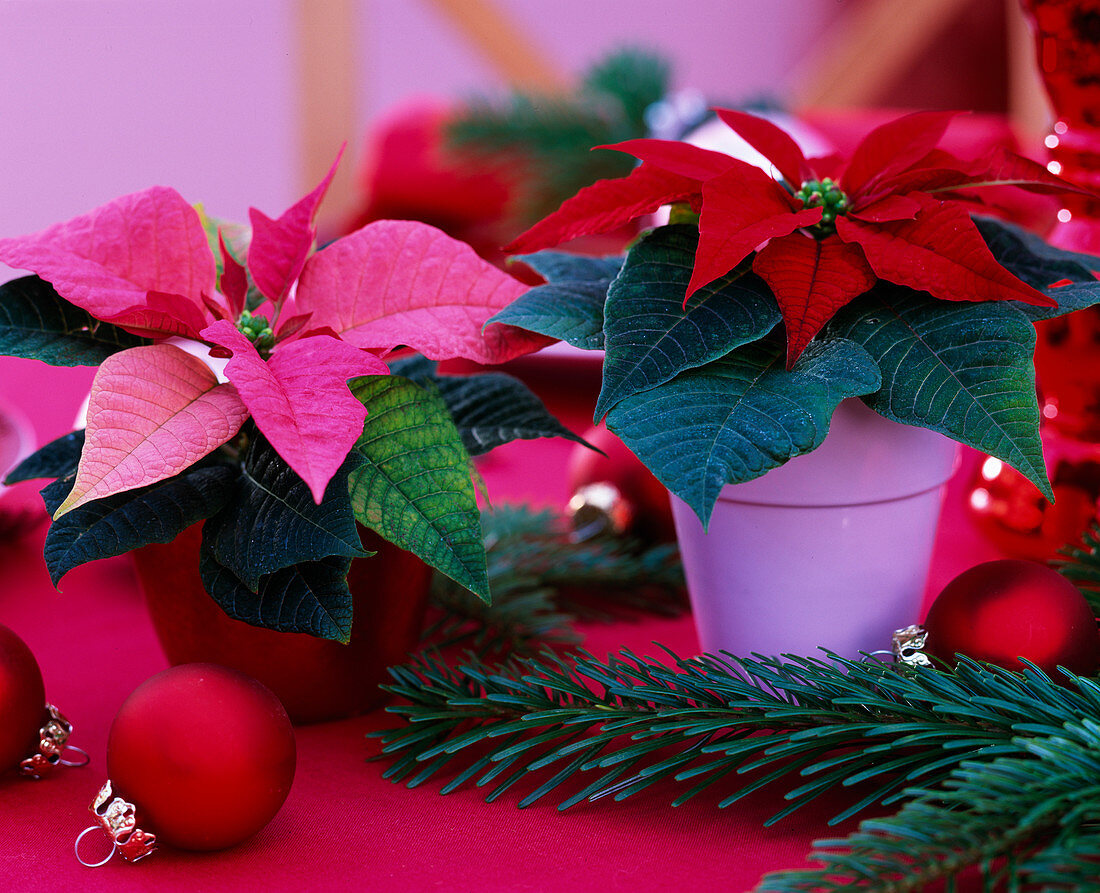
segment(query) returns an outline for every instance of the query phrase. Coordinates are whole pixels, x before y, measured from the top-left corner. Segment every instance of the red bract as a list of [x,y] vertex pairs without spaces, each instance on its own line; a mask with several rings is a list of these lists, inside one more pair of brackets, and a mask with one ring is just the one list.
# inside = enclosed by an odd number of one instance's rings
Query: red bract
[[786,325],[788,369],[824,324],[841,308],[881,279],[923,291],[938,299],[958,301],[1015,300],[1042,306],[1057,306],[1053,300],[1015,277],[996,262],[969,216],[970,209],[990,204],[987,187],[1012,186],[1039,192],[1082,191],[1036,163],[1001,149],[977,160],[963,161],[937,147],[954,113],[919,111],[872,130],[857,147],[845,167],[834,159],[807,159],[790,135],[763,118],[731,110],[717,110],[719,117],[774,165],[776,176],[732,157],[675,141],[635,140],[608,147],[631,153],[643,163],[627,178],[600,181],[583,190],[507,246],[512,253],[537,251],[583,235],[607,231],[673,202],[687,202],[699,212],[699,243],[685,300],[753,254],[752,268],[773,290]]
[[[389,373],[381,357],[401,345],[417,346],[434,359],[461,357],[484,363],[502,362],[543,345],[546,339],[498,323],[483,331],[487,319],[527,289],[520,282],[478,258],[470,248],[423,223],[380,220],[316,252],[314,217],[332,176],[331,171],[321,185],[276,220],[253,209],[251,230],[227,224],[217,229],[175,191],[160,186],[118,199],[89,213],[31,235],[0,240],[0,262],[38,274],[64,298],[97,318],[158,342],[114,353],[101,365],[91,389],[86,440],[73,488],[57,516],[91,500],[170,479],[233,437],[249,416],[320,504],[327,485],[362,433],[366,409],[346,385],[351,377]],[[168,339],[174,336],[199,343],[201,353],[230,358],[221,382],[208,366]],[[222,260],[220,277],[212,248],[215,244]],[[250,292],[256,307],[246,310]]]

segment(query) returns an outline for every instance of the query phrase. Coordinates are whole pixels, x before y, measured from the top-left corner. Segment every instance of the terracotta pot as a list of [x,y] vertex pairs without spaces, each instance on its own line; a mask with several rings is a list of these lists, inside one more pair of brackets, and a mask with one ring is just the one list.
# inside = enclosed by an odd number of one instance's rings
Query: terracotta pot
[[278,632],[246,624],[228,617],[203,589],[199,572],[200,525],[194,525],[168,544],[152,544],[132,553],[155,630],[170,663],[211,662],[234,668],[263,682],[280,698],[294,723],[309,723],[352,716],[378,705],[386,696],[377,686],[387,678],[386,667],[404,662],[418,643],[431,577],[431,569],[415,557],[360,527],[364,547],[379,553],[373,557],[353,561],[348,580],[354,599],[354,617],[351,641],[346,645],[302,634]]
[[673,495],[672,507],[700,644],[705,652],[727,651],[738,656],[789,654],[820,657],[819,646],[853,659],[861,652],[890,648],[893,631],[918,622],[945,486],[957,466],[958,445],[938,433],[886,420],[855,399],[840,403],[822,446],[750,482],[723,487],[706,533],[694,511]]

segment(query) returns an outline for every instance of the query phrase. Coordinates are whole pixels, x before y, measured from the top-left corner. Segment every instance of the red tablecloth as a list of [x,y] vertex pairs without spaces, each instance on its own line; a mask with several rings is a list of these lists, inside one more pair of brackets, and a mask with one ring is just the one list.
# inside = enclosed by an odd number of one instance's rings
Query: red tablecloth
[[[520,811],[513,796],[488,806],[475,788],[440,797],[438,781],[412,791],[382,779],[385,763],[367,761],[377,746],[365,733],[396,720],[380,711],[355,719],[298,728],[298,773],[286,805],[267,828],[247,843],[223,853],[195,854],[165,849],[138,865],[117,859],[99,869],[82,868],[73,855],[73,841],[89,823],[88,805],[105,779],[105,747],[109,726],[122,701],[143,680],[167,666],[153,634],[128,558],[111,559],[77,569],[63,580],[61,593],[53,589],[40,556],[44,523],[32,533],[0,543],[0,621],[16,630],[37,654],[49,697],[75,724],[72,742],[92,755],[89,767],[61,771],[37,783],[10,773],[0,776],[0,886],[6,889],[148,890],[334,889],[425,890],[578,890],[751,889],[765,871],[802,866],[812,840],[854,827],[827,828],[825,819],[838,809],[838,800],[801,812],[768,830],[762,822],[781,806],[780,791],[764,791],[731,808],[718,811],[715,797],[702,797],[674,810],[668,805],[678,790],[659,786],[619,804],[604,800],[559,813],[551,800]],[[521,500],[561,506],[567,496],[564,469],[571,446],[561,440],[509,445],[489,457],[482,467],[494,500]],[[588,628],[586,646],[599,656],[626,646],[640,653],[656,653],[653,640],[689,655],[697,646],[689,617]],[[998,553],[969,527],[962,509],[962,474],[949,496],[929,590],[935,591],[958,570]],[[562,409],[573,390],[567,377],[555,374]],[[588,406],[574,403],[570,422],[580,429]],[[89,835],[87,853],[98,852]]]

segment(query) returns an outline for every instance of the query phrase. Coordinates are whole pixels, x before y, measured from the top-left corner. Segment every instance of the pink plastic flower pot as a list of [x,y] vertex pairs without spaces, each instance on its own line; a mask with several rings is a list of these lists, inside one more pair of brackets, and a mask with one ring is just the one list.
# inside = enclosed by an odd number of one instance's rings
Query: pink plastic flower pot
[[743,657],[752,653],[821,656],[821,646],[846,657],[858,657],[858,652],[890,648],[892,631],[917,622],[946,483],[957,466],[958,445],[936,432],[890,422],[852,398],[839,405],[823,445],[752,481],[723,488],[706,533],[694,512],[678,497],[671,501],[701,649],[708,652],[726,651]]

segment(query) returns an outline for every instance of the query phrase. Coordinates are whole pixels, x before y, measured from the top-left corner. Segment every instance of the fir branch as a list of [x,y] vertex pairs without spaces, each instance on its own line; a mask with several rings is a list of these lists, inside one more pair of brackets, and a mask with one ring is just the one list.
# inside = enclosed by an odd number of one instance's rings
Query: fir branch
[[583,94],[613,96],[621,111],[625,131],[617,138],[626,139],[647,133],[646,111],[654,104],[662,100],[668,92],[671,79],[671,70],[668,61],[654,52],[639,48],[627,48],[612,54],[595,64],[584,74],[581,87]]
[[[704,657],[674,660],[674,666],[626,653],[602,663],[589,655],[520,659],[495,667],[476,660],[453,666],[427,655],[414,665],[390,669],[395,681],[388,689],[409,702],[390,709],[410,720],[406,727],[382,732],[383,753],[395,759],[386,776],[415,786],[448,775],[441,794],[472,782],[487,789],[489,802],[519,787],[521,807],[558,792],[559,809],[606,797],[622,799],[660,782],[681,786],[673,806],[710,789],[720,791],[719,808],[779,779],[793,785],[773,823],[830,790],[852,788],[850,804],[831,821],[835,823],[877,803],[901,803],[895,816],[866,821],[847,839],[820,841],[812,858],[821,868],[772,874],[758,888],[778,893],[837,890],[918,891],[939,880],[951,891],[965,871],[977,872],[986,889],[1100,890],[1100,681],[1069,676],[1069,685],[1056,684],[1030,664],[1017,673],[963,659],[954,672],[839,659]],[[1093,526],[1080,547],[1065,551],[1059,570],[1083,589],[1095,609],[1100,608],[1100,526]],[[509,549],[517,573],[528,560]]]
[[1020,751],[1016,736],[1054,736],[1069,722],[1100,721],[1100,689],[1075,679],[1077,691],[1056,684],[1030,665],[1021,675],[966,660],[953,672],[850,661],[839,658],[677,658],[673,667],[628,653],[603,663],[586,654],[568,660],[546,655],[493,667],[477,661],[453,667],[429,655],[410,666],[390,669],[395,682],[385,688],[406,701],[388,709],[408,718],[408,726],[382,732],[383,752],[398,758],[386,775],[413,785],[428,781],[475,745],[479,758],[451,779],[443,793],[471,780],[488,788],[490,801],[542,768],[559,771],[521,799],[520,806],[535,802],[577,776],[587,782],[561,801],[559,808],[607,795],[619,800],[662,780],[691,785],[674,802],[679,804],[720,782],[725,794],[721,808],[779,778],[799,780],[773,822],[835,788],[860,784],[854,802],[832,821],[837,822],[874,803],[895,801],[915,781],[931,789],[967,760],[986,760]]
[[460,590],[437,578],[432,595],[432,611],[422,637],[423,642],[437,648],[465,645],[482,655],[508,653],[531,653],[546,645],[575,645],[582,639],[573,626],[574,616],[557,609],[552,591],[535,587],[533,580],[511,580],[503,584],[492,583],[493,601],[489,604],[468,597]]
[[631,171],[632,161],[629,156],[611,151],[591,151],[593,147],[617,141],[614,135],[619,128],[610,123],[599,105],[586,107],[565,99],[532,97],[517,93],[505,106],[475,99],[447,128],[446,145],[460,157],[471,157],[482,165],[519,168],[521,178],[515,211],[523,224],[528,224],[555,209],[564,199],[599,179],[624,177]]
[[[937,789],[919,788],[905,792],[910,799],[895,816],[862,822],[860,830],[843,840],[819,841],[811,858],[823,866],[817,870],[781,872],[765,877],[758,889],[772,893],[807,893],[825,890],[921,891],[932,881],[956,879],[969,866],[978,866],[986,889],[1042,884],[1044,890],[1100,890],[1100,725],[1093,721],[1067,722],[1062,730],[1045,735],[1012,739],[1017,753],[983,761],[963,761]],[[1081,681],[1083,685],[1099,692],[1094,681]]]
[[1076,893],[1083,891],[1100,889],[1100,832],[1095,825],[1091,828],[1075,827],[1072,833],[1045,847],[1029,859],[1024,867],[1025,875],[1029,883],[1040,886],[1043,891],[1072,891]]
[[1083,533],[1081,545],[1075,546],[1068,546],[1059,553],[1065,557],[1052,562],[1052,566],[1080,589],[1095,614],[1100,618],[1100,525],[1094,521],[1088,530]]
[[580,641],[573,625],[579,620],[608,621],[639,612],[673,616],[687,609],[682,572],[675,546],[668,544],[646,547],[625,537],[602,535],[576,543],[563,516],[548,510],[536,511],[524,506],[505,506],[483,514],[482,521],[493,603],[485,604],[440,574],[433,581],[433,605],[438,616],[425,631],[424,639],[438,648],[463,643],[484,655],[507,652],[532,654],[546,645],[569,645]]
[[629,155],[610,151],[591,151],[595,147],[646,135],[645,110],[668,92],[669,66],[661,57],[645,50],[623,49],[607,57],[585,72],[574,97],[561,97],[515,91],[504,104],[476,98],[449,126],[446,136],[447,146],[456,153],[475,156],[481,163],[523,168],[518,212],[526,225],[556,209],[562,201],[599,179],[627,176],[635,162]]

